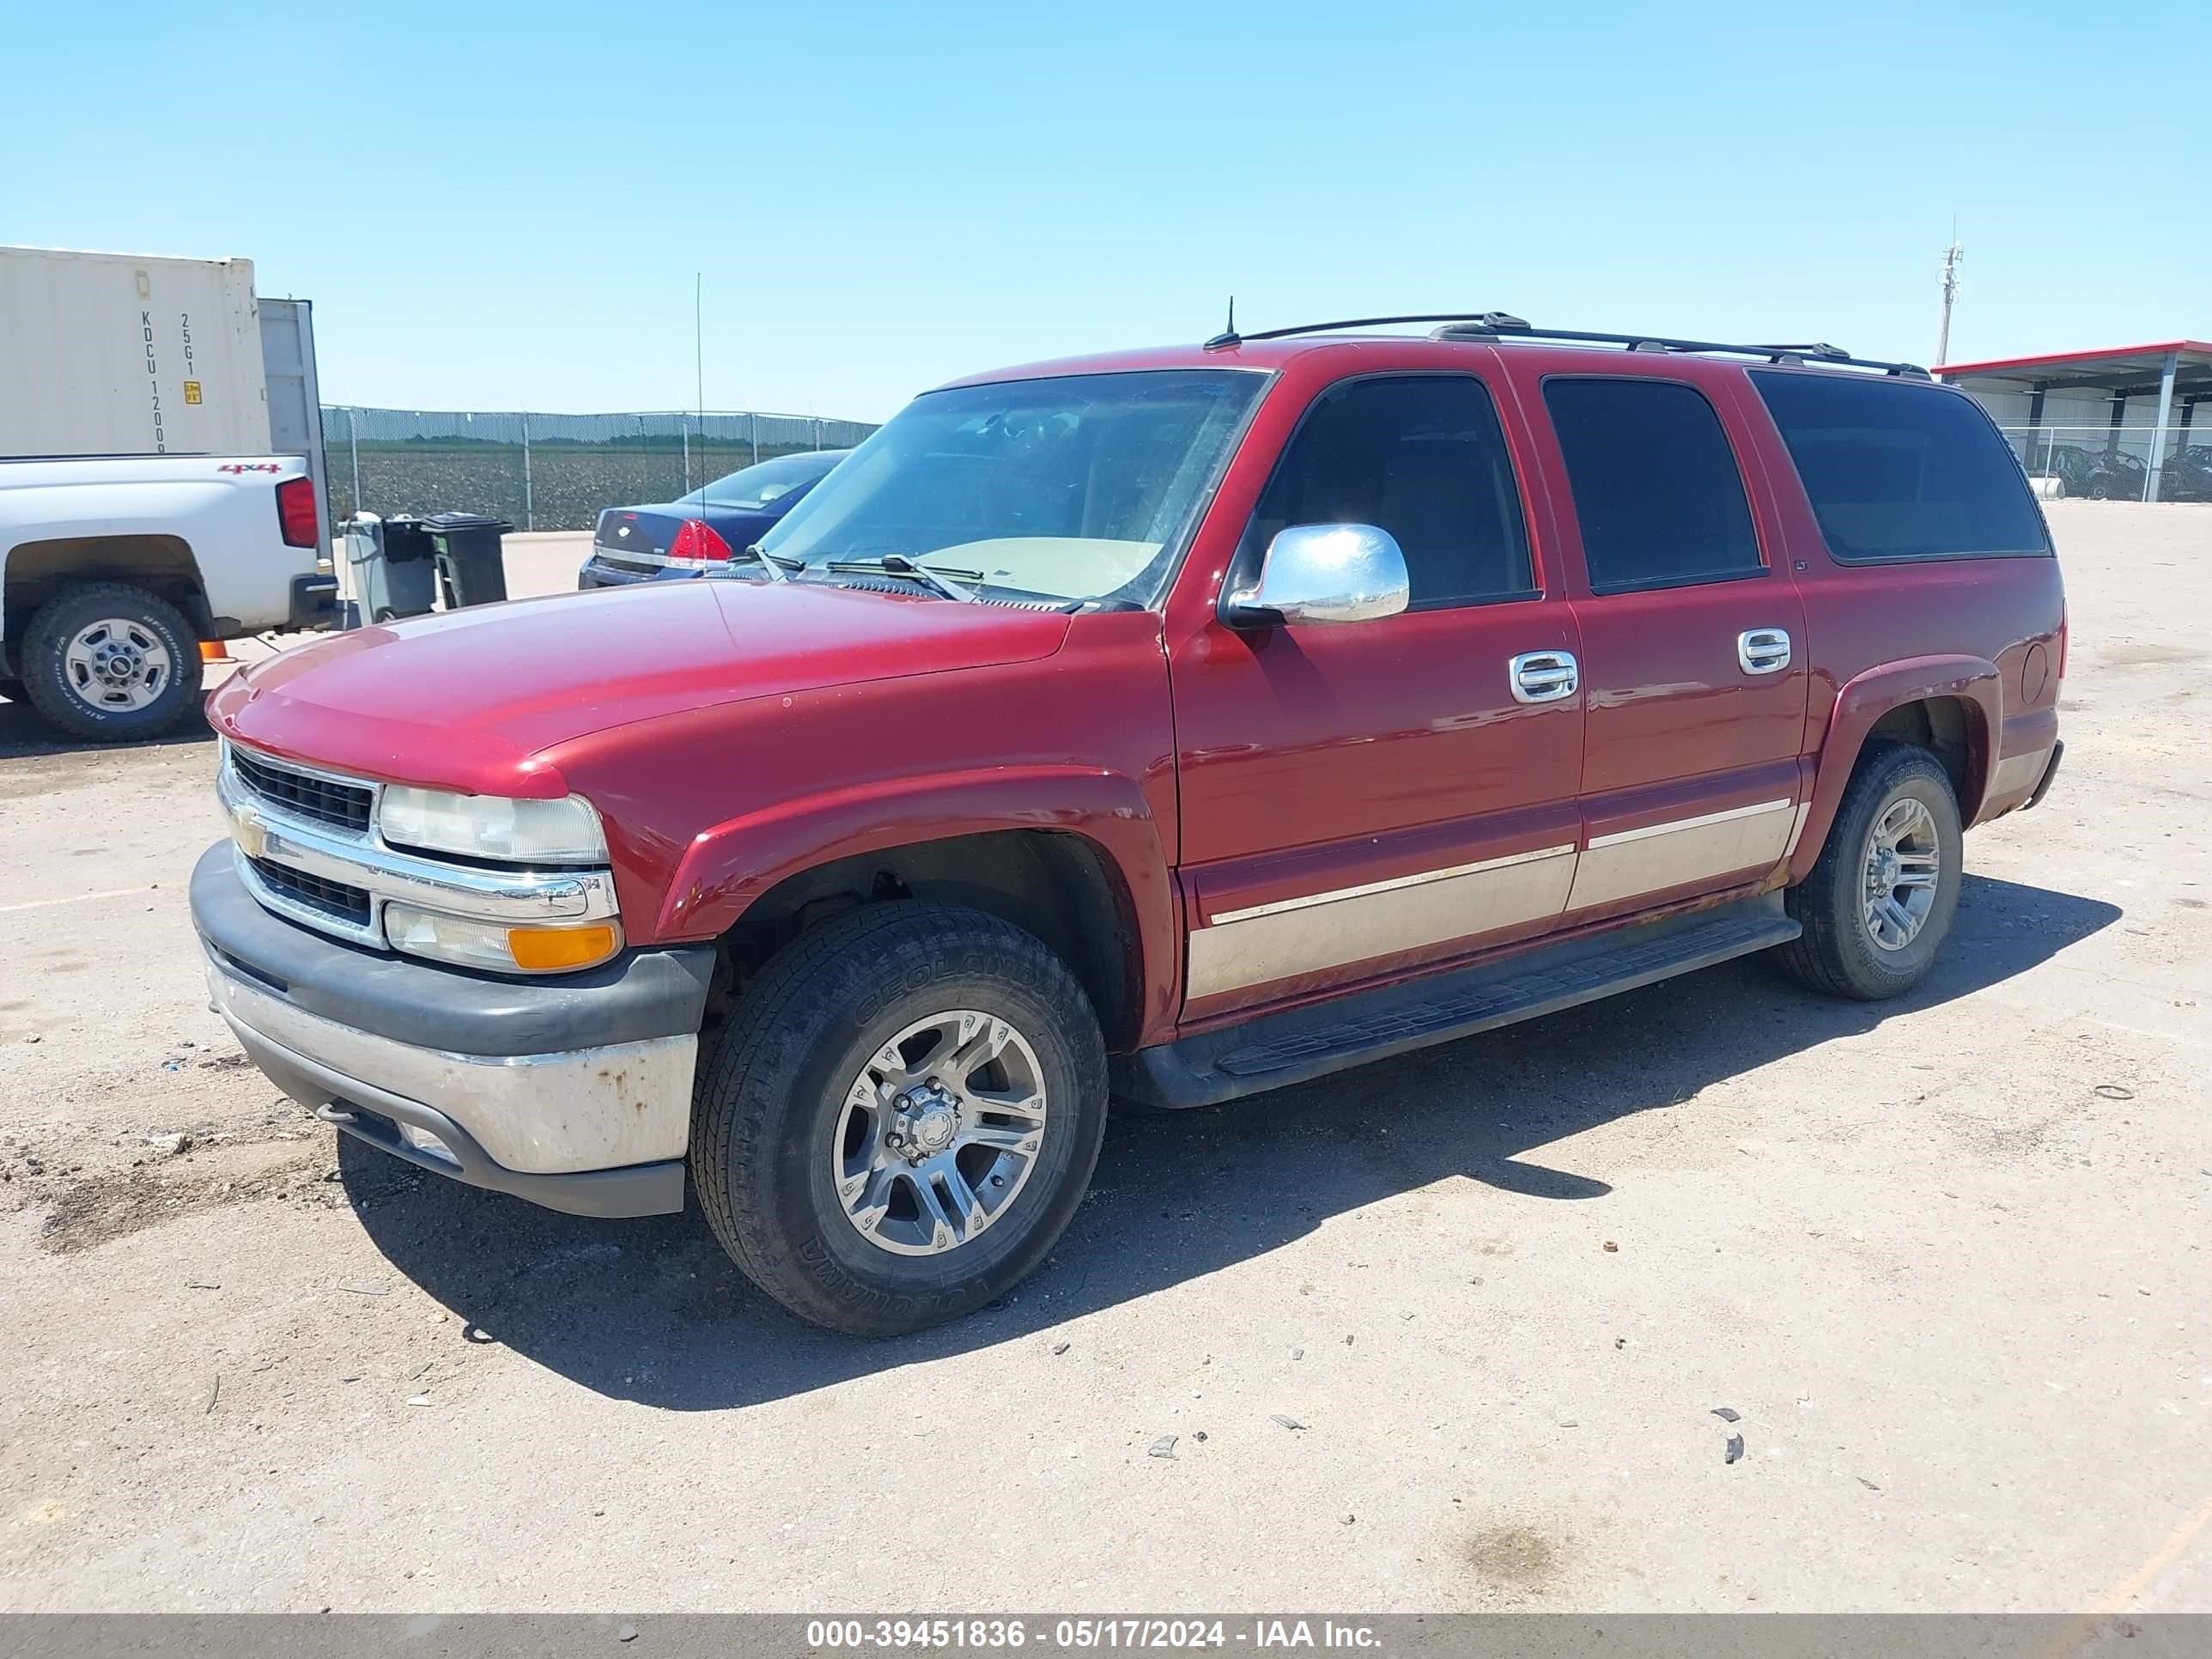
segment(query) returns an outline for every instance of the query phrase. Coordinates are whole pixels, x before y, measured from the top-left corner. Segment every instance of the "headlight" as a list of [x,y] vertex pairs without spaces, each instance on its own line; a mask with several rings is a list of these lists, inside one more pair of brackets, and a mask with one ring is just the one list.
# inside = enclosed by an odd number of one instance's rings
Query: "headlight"
[[384,910],[387,940],[396,950],[462,966],[506,973],[552,973],[573,971],[593,966],[611,957],[622,946],[619,922],[609,920],[562,925],[511,926],[438,914],[391,901]]
[[510,862],[586,863],[606,860],[605,836],[596,810],[580,795],[550,800],[466,795],[392,785],[384,790],[379,820],[384,839],[396,845]]

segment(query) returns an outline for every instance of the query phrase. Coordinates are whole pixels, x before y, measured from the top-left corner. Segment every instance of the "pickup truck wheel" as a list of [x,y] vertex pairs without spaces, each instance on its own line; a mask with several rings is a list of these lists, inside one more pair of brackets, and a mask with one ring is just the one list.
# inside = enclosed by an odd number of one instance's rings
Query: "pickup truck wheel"
[[1088,998],[1064,963],[1032,935],[981,911],[899,901],[872,906],[807,933],[776,958],[740,1000],[699,1078],[692,1158],[694,1182],[711,1226],[739,1267],[769,1295],[801,1316],[841,1332],[879,1336],[915,1330],[970,1311],[997,1297],[1033,1270],[1066,1226],[1087,1188],[1103,1133],[1108,1088],[1103,1036]]
[[104,742],[151,738],[172,726],[196,704],[201,686],[202,664],[196,636],[173,606],[149,591],[121,583],[95,583],[67,590],[36,611],[27,631],[21,666],[29,699],[48,721],[73,736]]
[[1959,811],[1948,775],[1935,757],[1917,746],[1886,744],[1864,756],[1846,789],[1821,854],[1806,880],[1785,894],[1785,907],[1804,932],[1775,954],[1784,969],[1810,988],[1857,1000],[1876,1000],[1902,994],[1926,973],[1948,932],[1957,904],[1962,873],[1962,841]]

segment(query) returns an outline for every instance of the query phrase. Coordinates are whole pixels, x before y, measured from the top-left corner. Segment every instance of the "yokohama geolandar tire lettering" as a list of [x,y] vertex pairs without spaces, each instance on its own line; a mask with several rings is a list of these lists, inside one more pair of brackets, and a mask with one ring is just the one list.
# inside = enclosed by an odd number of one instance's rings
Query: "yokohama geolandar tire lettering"
[[967,1313],[1002,1294],[1036,1266],[1068,1224],[1088,1184],[1103,1132],[1108,1089],[1103,1041],[1090,1000],[1065,964],[1030,933],[968,908],[899,901],[872,906],[808,932],[779,955],[744,994],[699,1073],[691,1160],[696,1188],[712,1228],[738,1267],[764,1291],[802,1317],[856,1335],[905,1333]]
[[1848,784],[1819,859],[1806,879],[1784,895],[1787,911],[1803,928],[1799,939],[1775,951],[1773,959],[1787,974],[1812,988],[1856,1000],[1875,1000],[1902,994],[1924,976],[1948,933],[1958,900],[1962,873],[1962,838],[1959,811],[1950,779],[1936,756],[1916,745],[1883,741],[1863,752]]

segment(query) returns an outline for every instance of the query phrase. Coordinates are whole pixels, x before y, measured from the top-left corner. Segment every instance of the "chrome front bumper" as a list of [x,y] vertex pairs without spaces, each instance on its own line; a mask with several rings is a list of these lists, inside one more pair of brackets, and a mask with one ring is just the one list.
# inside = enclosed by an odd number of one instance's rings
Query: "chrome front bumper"
[[191,879],[191,912],[208,957],[210,1000],[254,1063],[279,1087],[344,1132],[432,1171],[570,1212],[605,1216],[664,1213],[682,1209],[696,1055],[712,953],[692,947],[637,953],[586,974],[523,985],[366,951],[293,924],[260,907],[221,842],[204,856]]
[[325,1072],[340,1085],[317,1106],[334,1098],[368,1104],[370,1094],[421,1103],[464,1128],[482,1151],[507,1170],[556,1175],[682,1158],[686,1149],[696,1038],[686,1036],[516,1057],[447,1053],[379,1036],[308,1013],[210,962],[210,1005],[244,1042],[252,1038],[276,1055]]

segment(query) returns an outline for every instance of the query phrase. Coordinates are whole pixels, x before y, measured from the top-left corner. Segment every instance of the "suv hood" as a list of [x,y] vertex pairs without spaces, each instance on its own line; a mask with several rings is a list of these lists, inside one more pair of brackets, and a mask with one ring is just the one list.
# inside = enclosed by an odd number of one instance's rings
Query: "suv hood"
[[805,583],[773,584],[715,579],[550,596],[367,627],[290,651],[236,675],[210,697],[209,716],[218,732],[299,761],[380,779],[474,793],[541,797],[565,793],[566,785],[537,755],[553,745],[620,725],[724,702],[884,679],[1034,660],[1058,649],[1070,626],[1066,615]]

